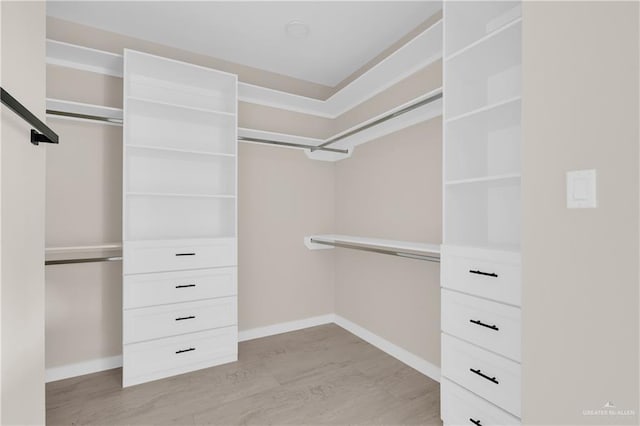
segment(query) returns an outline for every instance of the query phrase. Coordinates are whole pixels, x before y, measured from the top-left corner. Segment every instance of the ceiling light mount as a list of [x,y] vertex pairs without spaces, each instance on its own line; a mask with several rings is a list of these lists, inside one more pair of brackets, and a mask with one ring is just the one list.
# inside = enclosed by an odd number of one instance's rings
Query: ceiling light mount
[[307,39],[310,33],[310,30],[308,25],[302,21],[298,20],[292,20],[285,25],[285,33],[288,38],[295,39]]

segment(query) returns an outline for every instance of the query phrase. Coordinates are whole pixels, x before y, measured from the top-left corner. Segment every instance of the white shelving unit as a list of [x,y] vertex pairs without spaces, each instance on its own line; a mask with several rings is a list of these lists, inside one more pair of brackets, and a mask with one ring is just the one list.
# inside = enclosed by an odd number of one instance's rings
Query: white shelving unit
[[520,349],[521,345],[520,304],[521,267],[520,256],[521,224],[521,37],[522,27],[520,1],[483,1],[479,2],[444,2],[444,135],[443,194],[444,239],[441,258],[442,310],[442,418],[445,424],[520,424]]
[[125,49],[124,63],[123,266],[125,295],[134,295],[123,302],[123,385],[127,386],[237,360],[237,156],[237,77],[227,73]]

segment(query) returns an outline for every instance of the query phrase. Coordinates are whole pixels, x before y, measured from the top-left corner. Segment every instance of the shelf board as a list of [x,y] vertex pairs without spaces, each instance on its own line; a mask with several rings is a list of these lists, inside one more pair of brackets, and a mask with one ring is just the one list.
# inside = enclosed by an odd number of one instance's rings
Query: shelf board
[[233,158],[237,156],[233,154],[215,152],[210,152],[193,150],[189,150],[174,148],[158,147],[147,145],[128,144],[126,147],[135,149],[167,152],[171,152],[183,154],[201,155],[222,157],[226,157]]
[[[336,244],[338,247],[358,249],[396,255],[409,258],[416,255],[416,258],[428,258],[431,260],[435,260],[439,259],[440,253],[440,245],[436,244],[373,238],[343,235],[325,234],[305,237],[305,243],[309,249],[313,249],[332,248],[331,244]],[[320,244],[322,243],[328,243],[330,245]]]
[[518,25],[523,21],[521,16],[512,21],[489,33],[477,40],[459,49],[455,52],[450,55],[445,56],[445,62],[452,60],[458,57],[484,43],[489,41],[498,36],[505,31],[509,30],[512,27]]
[[450,118],[445,118],[445,123],[449,123],[453,122],[481,113],[486,112],[499,107],[512,103],[521,101],[521,96],[514,96],[516,97],[509,98],[505,100],[483,106],[475,109],[455,116]]
[[234,195],[224,195],[220,194],[216,195],[210,194],[195,194],[173,193],[145,192],[126,192],[126,196],[138,196],[161,197],[172,197],[195,198],[207,198],[230,199],[234,199],[237,197]]
[[235,113],[231,113],[229,112],[209,109],[189,106],[188,105],[166,102],[145,98],[128,96],[127,100],[155,105],[183,110],[188,111],[192,111],[222,116],[231,117],[235,118]]
[[449,180],[445,182],[445,185],[460,185],[477,183],[510,180],[516,180],[521,178],[521,174],[513,173],[511,174],[507,174],[487,176],[472,178]]

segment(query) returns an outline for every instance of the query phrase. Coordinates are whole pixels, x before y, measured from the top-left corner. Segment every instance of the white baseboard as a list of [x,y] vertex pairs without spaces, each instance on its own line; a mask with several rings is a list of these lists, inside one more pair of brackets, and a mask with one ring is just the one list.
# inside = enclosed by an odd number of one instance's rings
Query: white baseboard
[[284,333],[321,325],[333,323],[335,316],[333,313],[324,315],[286,322],[245,330],[239,332],[239,341],[241,342]]
[[[402,362],[434,380],[440,382],[440,368],[362,327],[336,314],[327,314],[319,316],[286,322],[245,330],[239,332],[239,341],[241,342],[303,329],[321,325],[334,323]],[[122,355],[98,359],[46,369],[45,382],[50,382],[121,367],[122,363]]]
[[441,372],[439,367],[381,337],[362,327],[336,314],[335,317],[335,323],[341,327],[402,362],[430,378],[440,383]]
[[120,355],[110,357],[97,359],[83,362],[56,367],[46,369],[45,376],[45,382],[47,383],[59,380],[107,370],[120,367],[122,366],[122,356]]

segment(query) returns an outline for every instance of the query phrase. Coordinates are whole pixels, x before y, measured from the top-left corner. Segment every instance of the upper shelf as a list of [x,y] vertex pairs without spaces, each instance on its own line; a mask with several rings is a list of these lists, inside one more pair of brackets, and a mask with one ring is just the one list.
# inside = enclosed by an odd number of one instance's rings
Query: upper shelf
[[348,248],[381,253],[422,260],[439,261],[440,255],[440,244],[424,243],[384,239],[332,234],[322,234],[305,237],[304,241],[306,246],[311,250],[326,249],[335,247]]

